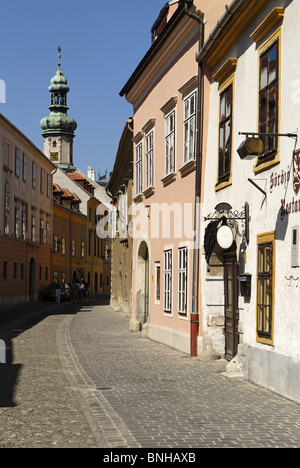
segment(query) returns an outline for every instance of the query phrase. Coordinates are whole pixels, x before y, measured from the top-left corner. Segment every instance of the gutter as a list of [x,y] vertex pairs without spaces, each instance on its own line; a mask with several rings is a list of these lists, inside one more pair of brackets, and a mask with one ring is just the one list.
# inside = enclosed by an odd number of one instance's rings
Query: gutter
[[[194,229],[195,236],[193,254],[193,275],[192,298],[192,309],[190,321],[191,326],[190,327],[191,332],[190,337],[190,351],[191,357],[196,357],[198,353],[197,339],[199,334],[199,281],[200,255],[200,208],[202,185],[202,165],[203,143],[203,77],[204,60],[199,60],[198,81],[198,92],[197,115],[197,134],[195,154],[196,158],[195,196]],[[186,15],[199,23],[199,51],[201,51],[204,43],[204,23],[203,18],[190,11],[189,9],[193,4],[193,0],[184,0],[185,11]]]
[[204,59],[208,53],[213,47],[216,41],[222,33],[224,29],[228,24],[231,20],[234,15],[239,9],[242,6],[247,4],[250,0],[233,0],[229,7],[225,5],[226,11],[221,18],[217,23],[217,24],[209,36],[207,40],[200,50],[196,57],[196,61],[200,63]]

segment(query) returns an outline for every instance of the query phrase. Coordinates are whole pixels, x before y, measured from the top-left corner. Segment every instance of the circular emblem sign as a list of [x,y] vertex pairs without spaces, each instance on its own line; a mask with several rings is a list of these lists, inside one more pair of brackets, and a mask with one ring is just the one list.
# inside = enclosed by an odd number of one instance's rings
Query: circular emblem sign
[[232,246],[234,239],[233,233],[229,226],[223,226],[218,230],[217,235],[217,241],[220,247],[225,250],[230,248]]

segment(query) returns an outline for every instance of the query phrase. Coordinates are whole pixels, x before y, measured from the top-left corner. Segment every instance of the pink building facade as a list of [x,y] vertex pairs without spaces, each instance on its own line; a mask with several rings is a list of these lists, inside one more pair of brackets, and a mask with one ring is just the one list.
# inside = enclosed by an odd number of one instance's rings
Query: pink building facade
[[200,300],[199,256],[203,253],[194,247],[195,217],[201,201],[202,172],[201,167],[205,162],[205,156],[200,149],[206,132],[206,121],[202,121],[201,115],[208,104],[210,88],[210,77],[205,75],[199,81],[199,66],[195,59],[200,43],[207,37],[224,10],[226,2],[219,0],[211,1],[197,0],[187,7],[186,2],[172,1],[165,5],[152,29],[152,46],[120,93],[133,105],[134,114],[133,163],[133,203],[132,207],[133,223],[130,232],[133,238],[132,314],[131,331],[143,329],[144,336],[189,353],[200,354],[203,349]]

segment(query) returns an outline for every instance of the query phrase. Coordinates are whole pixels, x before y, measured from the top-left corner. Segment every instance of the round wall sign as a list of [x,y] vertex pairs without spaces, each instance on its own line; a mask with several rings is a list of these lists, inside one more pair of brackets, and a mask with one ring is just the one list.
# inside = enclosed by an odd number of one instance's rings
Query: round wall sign
[[232,246],[234,239],[233,233],[229,226],[221,226],[218,231],[217,234],[217,241],[220,247],[225,250],[230,248]]

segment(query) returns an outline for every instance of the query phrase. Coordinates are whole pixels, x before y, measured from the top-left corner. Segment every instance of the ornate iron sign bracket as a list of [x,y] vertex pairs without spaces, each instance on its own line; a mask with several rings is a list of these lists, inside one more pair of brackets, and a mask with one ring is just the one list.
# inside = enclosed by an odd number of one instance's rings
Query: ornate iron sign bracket
[[[215,207],[215,212],[204,217],[204,221],[216,221],[225,218],[227,223],[232,229],[236,229],[237,234],[244,239],[247,244],[249,244],[250,237],[249,222],[250,224],[249,208],[249,204],[246,202],[242,210],[243,211],[233,210],[232,207],[227,203],[221,203]],[[238,224],[236,221],[241,221],[242,232],[240,232]]]

